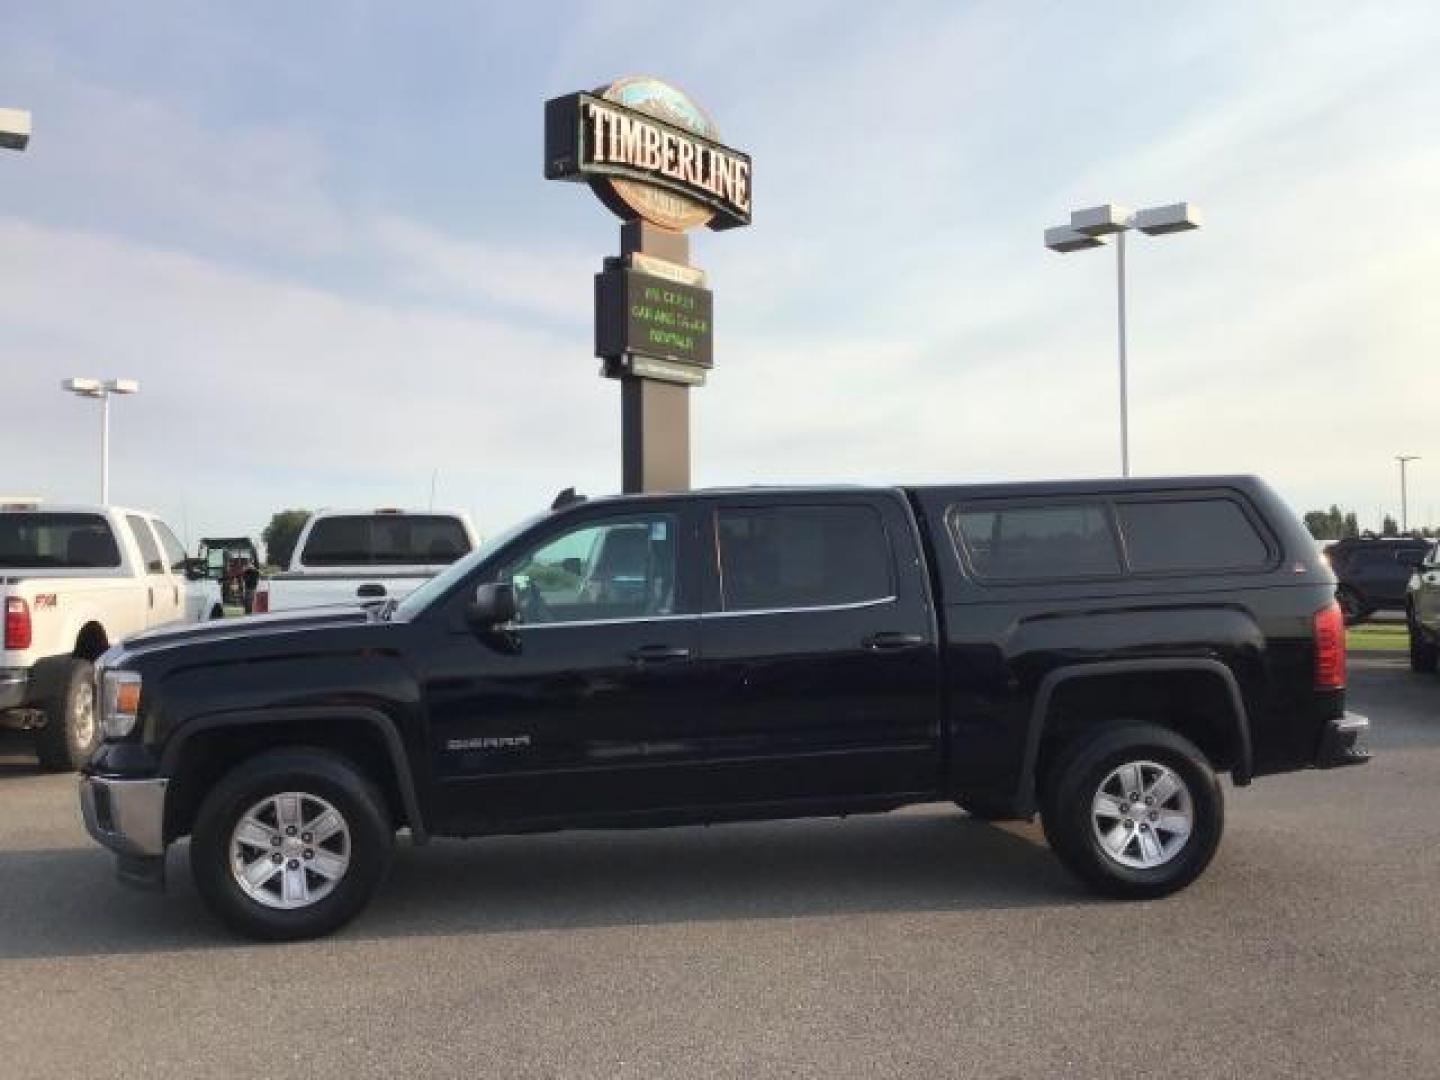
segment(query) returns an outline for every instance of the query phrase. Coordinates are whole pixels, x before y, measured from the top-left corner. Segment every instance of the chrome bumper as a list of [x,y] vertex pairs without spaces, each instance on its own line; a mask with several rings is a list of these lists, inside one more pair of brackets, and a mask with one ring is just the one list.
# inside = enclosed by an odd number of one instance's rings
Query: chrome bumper
[[1343,716],[1329,721],[1323,734],[1316,762],[1317,767],[1324,769],[1342,767],[1366,763],[1372,758],[1364,742],[1371,726],[1368,717],[1346,711]]
[[159,778],[131,780],[106,778],[102,776],[82,776],[79,783],[80,804],[87,830],[94,839],[123,857],[144,859],[164,857],[165,847],[163,832],[165,797],[168,780]]

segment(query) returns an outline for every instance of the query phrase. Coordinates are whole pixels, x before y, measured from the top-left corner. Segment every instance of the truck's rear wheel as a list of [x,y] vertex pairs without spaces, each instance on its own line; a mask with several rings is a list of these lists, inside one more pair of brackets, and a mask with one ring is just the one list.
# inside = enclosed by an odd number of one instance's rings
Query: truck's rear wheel
[[1348,586],[1342,585],[1337,588],[1336,597],[1341,609],[1345,625],[1354,625],[1363,621],[1370,612],[1359,593]]
[[75,659],[70,661],[57,694],[45,705],[46,723],[35,732],[37,758],[44,769],[55,771],[74,771],[84,764],[100,743],[99,717],[95,690],[93,665],[89,660]]
[[1203,753],[1184,737],[1160,726],[1136,724],[1112,729],[1070,746],[1049,774],[1052,779],[1043,795],[1043,826],[1051,847],[1066,866],[1098,891],[1117,898],[1136,899],[1159,897],[1181,889],[1200,875],[1212,860],[1223,830],[1223,798],[1218,781]]
[[201,806],[192,835],[190,860],[198,891],[216,914],[238,933],[264,940],[290,940],[322,936],[344,925],[365,906],[384,877],[393,852],[394,833],[382,796],[370,781],[344,759],[320,750],[269,751],[238,766],[213,789]]
[[1435,643],[1428,639],[1423,631],[1416,623],[1413,611],[1408,611],[1407,616],[1407,624],[1410,668],[1413,672],[1426,674],[1435,673],[1440,664],[1440,650]]

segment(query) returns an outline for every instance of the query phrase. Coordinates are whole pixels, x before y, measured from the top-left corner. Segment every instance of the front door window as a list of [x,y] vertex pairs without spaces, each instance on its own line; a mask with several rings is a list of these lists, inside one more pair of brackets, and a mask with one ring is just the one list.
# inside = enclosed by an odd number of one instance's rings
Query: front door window
[[521,624],[536,625],[604,620],[653,618],[677,613],[676,519],[667,513],[579,524],[513,561],[500,578],[515,585]]

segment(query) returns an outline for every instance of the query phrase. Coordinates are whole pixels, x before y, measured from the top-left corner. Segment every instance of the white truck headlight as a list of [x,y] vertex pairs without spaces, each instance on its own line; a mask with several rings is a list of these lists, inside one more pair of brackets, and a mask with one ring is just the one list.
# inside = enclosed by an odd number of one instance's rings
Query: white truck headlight
[[102,676],[101,691],[101,723],[104,734],[111,738],[123,738],[134,730],[138,717],[141,694],[141,677],[137,672],[105,670]]

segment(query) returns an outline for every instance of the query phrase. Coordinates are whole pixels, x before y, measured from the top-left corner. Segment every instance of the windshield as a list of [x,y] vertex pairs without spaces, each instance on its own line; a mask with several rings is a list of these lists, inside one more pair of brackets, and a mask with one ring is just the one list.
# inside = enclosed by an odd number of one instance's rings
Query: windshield
[[411,619],[429,606],[435,600],[444,595],[461,579],[470,573],[477,565],[486,560],[520,534],[550,514],[545,513],[535,515],[483,543],[467,556],[453,563],[446,569],[406,596],[395,608],[395,616],[401,619]]
[[73,513],[0,513],[0,565],[9,568],[115,568],[121,564],[120,553],[108,521],[101,515]]
[[470,550],[470,542],[460,521],[449,515],[340,515],[317,520],[306,541],[300,561],[302,565],[313,567],[392,565],[427,565],[451,563]]

